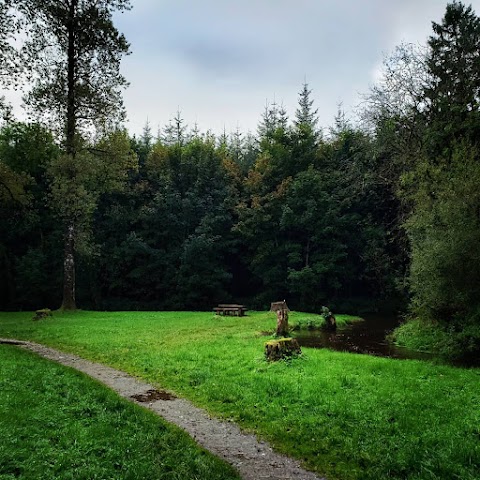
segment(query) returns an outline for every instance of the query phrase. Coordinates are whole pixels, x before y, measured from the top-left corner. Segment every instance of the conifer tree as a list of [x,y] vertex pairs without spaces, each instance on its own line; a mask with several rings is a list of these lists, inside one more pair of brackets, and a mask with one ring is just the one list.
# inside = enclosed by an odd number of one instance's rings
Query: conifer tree
[[174,145],[181,146],[185,143],[186,139],[186,133],[187,127],[184,125],[185,121],[179,108],[176,113],[174,118],[170,120],[164,130],[163,141],[166,145]]
[[428,135],[429,155],[442,154],[445,149],[452,150],[452,141],[467,140],[473,144],[479,144],[480,122],[480,18],[476,16],[471,6],[467,7],[459,2],[455,1],[448,4],[441,23],[432,22],[433,33],[428,40],[429,52],[427,56],[427,66],[431,81],[424,91],[425,116],[429,127]]
[[[27,40],[22,50],[22,64],[28,71],[33,87],[25,98],[26,103],[37,118],[55,129],[63,144],[65,155],[65,165],[57,171],[62,173],[64,183],[73,186],[64,193],[75,192],[77,170],[85,159],[80,155],[83,143],[80,137],[96,128],[104,130],[115,124],[123,118],[122,91],[127,82],[120,72],[121,57],[129,52],[129,45],[124,37],[114,26],[112,16],[115,11],[124,11],[130,8],[130,0],[65,0],[61,2],[54,0],[18,0],[15,5],[18,15],[23,15]],[[63,217],[65,234],[64,251],[64,284],[62,309],[75,309],[75,247],[77,231],[76,219],[68,215]],[[75,199],[65,199],[69,203],[73,203]]]
[[308,127],[316,137],[318,134],[317,130],[318,118],[318,109],[313,108],[314,101],[311,97],[312,90],[311,90],[305,81],[299,94],[298,105],[296,111],[294,123],[297,129]]
[[318,109],[314,108],[314,100],[310,98],[312,92],[307,83],[304,83],[299,94],[298,105],[295,116],[293,132],[292,133],[292,157],[296,164],[287,172],[291,175],[297,172],[305,169],[314,164],[317,150],[320,139],[320,132],[317,127],[318,121]]

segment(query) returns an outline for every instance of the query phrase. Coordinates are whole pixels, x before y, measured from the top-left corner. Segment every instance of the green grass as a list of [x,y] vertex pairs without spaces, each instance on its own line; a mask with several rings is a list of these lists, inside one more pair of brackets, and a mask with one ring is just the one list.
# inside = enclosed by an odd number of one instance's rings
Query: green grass
[[[302,330],[320,330],[326,327],[326,321],[322,315],[315,315],[303,314],[296,312],[292,312],[292,321],[289,323],[293,331]],[[345,315],[335,315],[337,327],[342,327],[354,322],[363,320],[359,316]]]
[[219,480],[239,478],[229,466],[197,447],[189,437],[179,429],[168,425],[152,413],[128,402],[93,380],[79,373],[9,345],[0,345],[0,479],[120,479],[198,479],[215,478]]
[[464,363],[477,366],[480,365],[480,327],[477,325],[465,325],[461,331],[441,325],[435,325],[431,323],[417,319],[411,319],[393,331],[390,337],[395,343],[413,350],[433,353],[441,357],[455,361],[458,363]]
[[[275,330],[275,314],[252,312],[246,317],[214,317],[211,313],[189,312],[77,312],[73,314],[54,314],[53,318],[33,323],[28,313],[0,313],[0,336],[35,340],[121,369],[176,392],[221,417],[232,419],[271,442],[278,450],[299,458],[310,468],[326,476],[330,480],[370,479],[427,480],[449,479],[480,480],[480,370],[467,370],[417,361],[402,361],[322,350],[304,349],[303,357],[287,362],[267,363],[263,357],[264,342],[268,340],[261,332]],[[313,315],[291,312],[291,323]]]
[[433,324],[423,323],[416,319],[404,323],[396,329],[389,337],[399,345],[418,351],[428,352],[448,355],[450,351],[449,338],[448,333]]

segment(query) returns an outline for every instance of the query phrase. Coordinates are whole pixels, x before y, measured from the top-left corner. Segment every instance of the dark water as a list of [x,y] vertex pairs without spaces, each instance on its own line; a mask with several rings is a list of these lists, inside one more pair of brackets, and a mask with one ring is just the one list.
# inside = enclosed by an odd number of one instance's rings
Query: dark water
[[363,317],[363,321],[353,323],[343,328],[338,328],[336,332],[316,331],[297,331],[295,337],[301,346],[317,348],[327,348],[335,350],[367,354],[394,358],[409,359],[430,359],[435,358],[431,354],[412,351],[402,347],[398,347],[386,341],[385,336],[399,325],[400,321],[397,317],[390,315],[368,315]]

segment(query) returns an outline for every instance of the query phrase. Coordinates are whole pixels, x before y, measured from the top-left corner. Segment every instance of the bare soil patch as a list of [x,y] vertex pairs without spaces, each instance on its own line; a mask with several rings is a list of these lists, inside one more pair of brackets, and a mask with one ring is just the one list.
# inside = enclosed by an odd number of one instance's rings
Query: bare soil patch
[[167,401],[176,399],[176,397],[170,393],[163,390],[159,390],[151,389],[144,393],[140,394],[132,395],[131,398],[137,401],[142,403],[146,403],[151,402],[157,400],[162,400]]

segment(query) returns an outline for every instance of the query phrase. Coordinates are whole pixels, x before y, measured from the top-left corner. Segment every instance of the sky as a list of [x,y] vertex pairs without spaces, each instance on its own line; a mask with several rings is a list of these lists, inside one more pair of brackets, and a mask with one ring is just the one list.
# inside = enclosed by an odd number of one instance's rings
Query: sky
[[[148,120],[154,134],[163,128],[180,110],[181,116],[191,128],[195,123],[203,132],[209,129],[214,132],[255,131],[267,102],[283,103],[290,116],[294,116],[299,93],[305,80],[311,88],[321,127],[327,128],[332,124],[340,104],[348,116],[352,116],[362,97],[379,77],[384,57],[403,41],[424,44],[431,32],[431,21],[441,21],[447,2],[443,0],[131,0],[132,10],[114,16],[115,26],[124,33],[131,45],[131,54],[122,60],[122,72],[131,84],[123,94],[128,117],[127,127],[131,133],[140,134]],[[471,4],[480,15],[480,0],[474,0]]]

